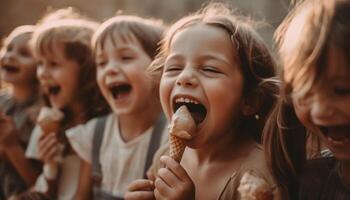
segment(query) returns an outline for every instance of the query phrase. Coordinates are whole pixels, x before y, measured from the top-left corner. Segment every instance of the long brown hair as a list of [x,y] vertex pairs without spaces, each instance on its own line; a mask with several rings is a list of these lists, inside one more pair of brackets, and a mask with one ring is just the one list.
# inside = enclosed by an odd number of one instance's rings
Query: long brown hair
[[281,188],[283,199],[297,199],[299,178],[307,158],[309,147],[308,139],[309,135],[308,131],[297,118],[291,99],[292,97],[305,98],[312,88],[317,84],[323,81],[323,77],[328,57],[328,51],[331,46],[340,51],[350,64],[350,55],[348,50],[350,46],[349,38],[350,34],[350,0],[306,0],[300,1],[284,20],[275,33],[280,60],[283,69],[281,75],[282,82],[281,96],[270,118],[267,122],[264,131],[264,135],[263,139],[269,166],[276,181]]

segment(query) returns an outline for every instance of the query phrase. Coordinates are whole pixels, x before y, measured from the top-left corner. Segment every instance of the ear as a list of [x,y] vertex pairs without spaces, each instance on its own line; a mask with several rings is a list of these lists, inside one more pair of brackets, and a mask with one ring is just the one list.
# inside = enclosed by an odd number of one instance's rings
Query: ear
[[249,95],[244,99],[242,107],[242,112],[244,116],[250,116],[255,114],[260,110],[261,102],[259,97],[257,96],[259,95]]

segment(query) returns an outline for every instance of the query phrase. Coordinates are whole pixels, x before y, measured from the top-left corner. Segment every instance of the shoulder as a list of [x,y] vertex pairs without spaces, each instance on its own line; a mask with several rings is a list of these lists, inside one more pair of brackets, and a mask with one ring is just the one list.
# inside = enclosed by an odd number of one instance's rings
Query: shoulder
[[240,168],[235,172],[233,174],[228,180],[226,186],[222,192],[220,199],[241,199],[240,195],[238,192],[238,187],[240,186],[242,178],[246,173],[252,174],[254,175],[254,179],[258,180],[264,184],[267,191],[271,191],[274,196],[273,200],[274,199],[279,199],[280,193],[278,188],[268,168],[263,149],[260,145],[256,145],[243,160]]
[[335,158],[333,157],[321,157],[323,158],[311,159],[313,160],[308,160],[304,169],[301,175],[301,185],[304,186],[312,184],[318,184],[322,183],[325,176],[330,173],[335,167],[336,163],[337,163]]
[[9,106],[9,104],[12,104],[13,102],[12,96],[9,90],[5,89],[1,89],[0,92],[0,106],[3,108],[5,108]]
[[[66,135],[70,144],[76,153],[85,160],[89,162],[90,162],[91,158],[91,154],[95,129],[98,122],[98,121],[102,119],[102,117],[98,117],[100,118],[94,118],[83,124],[78,125],[66,131]],[[108,123],[113,120],[114,116],[111,114],[107,116],[105,126],[108,126]]]
[[339,191],[342,192],[341,182],[338,176],[337,170],[337,163],[338,163],[334,157],[324,157],[315,159],[308,160],[302,173],[300,178],[299,199],[317,199],[321,196],[323,196],[327,199],[336,199],[334,195],[336,195]]

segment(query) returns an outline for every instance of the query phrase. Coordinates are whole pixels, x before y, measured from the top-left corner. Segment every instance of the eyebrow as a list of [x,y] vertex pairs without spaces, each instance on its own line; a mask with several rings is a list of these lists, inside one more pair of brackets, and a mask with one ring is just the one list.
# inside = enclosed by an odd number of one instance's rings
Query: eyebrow
[[[229,61],[218,54],[213,55],[211,54],[204,54],[199,56],[200,59],[209,60],[217,60],[224,63],[229,66],[233,65],[229,63]],[[184,57],[180,54],[174,54],[172,55],[166,59],[166,61],[174,59],[181,59]]]

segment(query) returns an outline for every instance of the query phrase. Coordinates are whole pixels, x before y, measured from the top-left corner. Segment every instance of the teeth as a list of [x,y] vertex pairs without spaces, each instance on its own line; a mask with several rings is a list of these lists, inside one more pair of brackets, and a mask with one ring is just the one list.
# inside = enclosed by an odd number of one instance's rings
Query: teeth
[[331,137],[327,137],[327,139],[331,142],[335,144],[342,145],[349,142],[350,141],[348,138],[344,138],[346,139],[339,141],[341,140],[336,140]]
[[183,102],[188,103],[199,104],[199,102],[195,100],[187,98],[181,97],[177,98],[175,101],[176,103],[180,103]]

